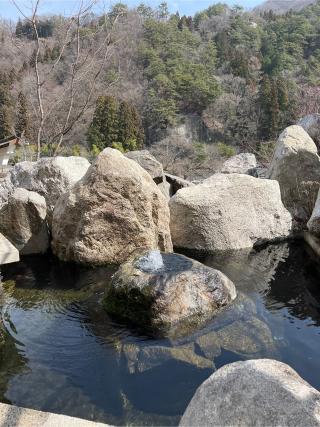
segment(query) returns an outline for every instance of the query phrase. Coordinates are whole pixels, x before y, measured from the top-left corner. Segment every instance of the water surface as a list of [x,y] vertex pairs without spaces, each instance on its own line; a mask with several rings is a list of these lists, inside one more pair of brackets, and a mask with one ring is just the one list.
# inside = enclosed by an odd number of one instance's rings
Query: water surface
[[207,265],[218,268],[229,276],[236,284],[238,296],[234,304],[220,314],[203,328],[181,339],[152,339],[113,321],[100,309],[99,300],[113,270],[108,268],[90,269],[61,263],[49,256],[26,257],[19,263],[1,267],[2,281],[0,292],[1,313],[6,335],[6,343],[1,350],[0,373],[0,400],[25,407],[65,414],[118,425],[176,425],[196,389],[215,369],[234,361],[265,357],[275,358],[289,364],[304,378],[320,390],[320,264],[311,251],[301,243],[273,245],[251,253],[242,252],[221,256],[209,256],[201,260]]

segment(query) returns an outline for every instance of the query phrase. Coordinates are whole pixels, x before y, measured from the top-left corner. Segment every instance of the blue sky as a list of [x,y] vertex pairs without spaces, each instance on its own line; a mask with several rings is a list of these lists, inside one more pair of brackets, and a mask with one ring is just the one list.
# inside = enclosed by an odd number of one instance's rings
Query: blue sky
[[[167,0],[171,12],[175,12],[178,10],[181,14],[192,15],[196,12],[203,9],[216,2],[208,0]],[[41,14],[47,14],[56,13],[69,14],[73,11],[80,0],[41,0]],[[19,15],[19,13],[10,0],[0,0],[0,15],[2,18],[16,20]],[[263,1],[261,0],[225,0],[224,2],[231,5],[238,4],[246,8],[246,9],[251,8]],[[17,2],[26,13],[33,1],[31,0],[17,0]],[[141,0],[130,0],[122,2],[133,7],[141,3]],[[162,0],[146,0],[144,3],[154,7],[159,4]],[[108,0],[104,2],[104,7],[107,8],[118,1],[112,1]],[[98,7],[98,11],[101,7],[102,3]]]

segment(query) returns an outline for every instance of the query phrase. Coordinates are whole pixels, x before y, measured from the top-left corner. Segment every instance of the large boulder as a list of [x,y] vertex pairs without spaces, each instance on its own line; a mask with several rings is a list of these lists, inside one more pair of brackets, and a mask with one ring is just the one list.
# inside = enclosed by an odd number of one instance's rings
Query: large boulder
[[150,174],[154,181],[158,184],[162,182],[164,177],[163,169],[162,164],[158,161],[156,159],[148,150],[142,150],[140,151],[131,151],[126,153],[125,156],[135,161]]
[[255,178],[247,175],[237,174],[216,174],[199,185],[181,189],[169,202],[171,217],[170,225],[173,243],[175,247],[215,252],[227,250],[234,250],[244,248],[251,248],[255,245],[286,238],[290,234],[291,226],[291,216],[282,204],[279,187],[277,181]]
[[223,165],[221,171],[223,173],[236,173],[243,174],[254,175],[257,165],[257,161],[255,155],[251,153],[240,153],[228,159]]
[[319,144],[320,142],[320,114],[309,114],[302,118],[297,121],[297,125],[301,126],[309,135],[315,142]]
[[233,363],[221,368],[213,374],[199,387],[187,408],[180,422],[180,426],[305,426],[320,426],[320,393],[301,378],[294,370],[284,363],[269,359],[259,359]]
[[10,179],[13,186],[22,188],[36,192],[45,198],[47,204],[48,216],[48,222],[51,223],[53,209],[59,197],[67,191],[78,181],[85,175],[90,165],[87,159],[73,156],[69,157],[58,157],[49,158],[42,158],[36,162],[21,162],[15,165],[10,172]]
[[126,260],[137,248],[160,249],[164,251],[172,251],[172,246],[169,227],[169,211],[167,201],[148,173],[134,161],[127,158],[117,150],[106,148],[97,158],[95,162],[89,169],[85,177],[59,199],[54,210],[52,232],[53,238],[52,247],[55,254],[63,260],[96,265],[111,263],[119,264]]
[[315,203],[320,184],[320,158],[317,153],[317,148],[314,142],[301,126],[294,125],[287,128],[282,132],[277,141],[273,158],[268,173],[268,178],[277,180],[280,186],[282,199],[283,203],[293,216],[294,222],[296,228],[303,228],[310,217]]
[[46,252],[49,246],[49,235],[46,218],[47,214],[47,208],[45,199],[38,194],[18,187],[8,198],[7,202],[0,210],[0,232],[4,234],[14,245],[22,255],[42,253]]
[[104,306],[108,313],[128,322],[135,324],[155,334],[177,334],[189,330],[190,326],[195,327],[212,317],[223,307],[229,304],[236,296],[235,286],[223,273],[179,254],[168,254],[157,251],[148,251],[135,255],[120,267],[113,277],[104,297]]

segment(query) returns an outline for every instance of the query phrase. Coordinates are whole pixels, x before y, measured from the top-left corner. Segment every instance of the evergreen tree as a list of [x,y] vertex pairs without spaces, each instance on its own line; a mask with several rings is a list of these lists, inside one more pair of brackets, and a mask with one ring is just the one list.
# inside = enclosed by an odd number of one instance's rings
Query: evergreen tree
[[9,83],[7,75],[4,73],[0,73],[0,140],[5,138],[11,135],[13,126],[12,125],[12,104],[11,100]]
[[144,135],[140,116],[138,112],[135,107],[125,101],[121,101],[119,109],[118,124],[118,140],[122,145],[125,151],[139,148],[143,145]]
[[140,116],[135,107],[128,103],[123,101],[120,104],[116,98],[109,96],[101,96],[97,101],[93,119],[88,130],[87,139],[91,149],[94,145],[97,149],[102,150],[106,147],[113,147],[123,151],[133,150],[139,148],[143,145],[144,135]]
[[18,96],[17,107],[16,118],[16,122],[15,129],[17,136],[21,136],[23,134],[26,136],[30,135],[29,134],[29,122],[28,117],[27,104],[25,96],[21,91]]

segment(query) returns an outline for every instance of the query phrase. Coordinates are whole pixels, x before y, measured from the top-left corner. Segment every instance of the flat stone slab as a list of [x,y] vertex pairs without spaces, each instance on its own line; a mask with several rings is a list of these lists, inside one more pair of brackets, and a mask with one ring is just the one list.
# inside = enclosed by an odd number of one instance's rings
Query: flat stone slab
[[29,409],[19,407],[2,403],[0,403],[0,426],[11,427],[104,427],[108,426],[107,424],[99,423],[63,415],[45,412]]
[[19,253],[19,252],[15,246],[5,237],[0,233],[0,265],[17,262],[20,260]]

